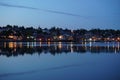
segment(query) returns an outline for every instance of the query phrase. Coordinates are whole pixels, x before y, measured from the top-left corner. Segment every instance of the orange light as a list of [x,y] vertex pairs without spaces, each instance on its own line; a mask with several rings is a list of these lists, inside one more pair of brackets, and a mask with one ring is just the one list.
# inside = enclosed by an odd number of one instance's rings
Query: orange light
[[50,39],[47,40],[50,41]]
[[8,46],[9,44],[9,48],[13,48],[14,47],[14,43],[13,42],[9,42]]

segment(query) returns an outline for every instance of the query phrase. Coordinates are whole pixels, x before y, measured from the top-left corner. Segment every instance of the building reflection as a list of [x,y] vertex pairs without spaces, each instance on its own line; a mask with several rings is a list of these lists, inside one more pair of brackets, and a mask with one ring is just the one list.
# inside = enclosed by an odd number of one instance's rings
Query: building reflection
[[9,42],[8,45],[9,48],[16,48],[17,47],[17,43],[15,42]]
[[100,53],[120,53],[120,43],[118,42],[113,43],[109,42],[110,43],[104,43],[104,45],[100,45],[95,43],[89,42],[91,43],[84,42],[80,44],[69,42],[71,43],[66,42],[62,43],[64,42],[3,42],[5,43],[0,43],[0,56],[3,55],[7,56],[8,57],[13,56],[17,56],[27,54],[32,54],[30,55],[37,53],[35,54],[39,54],[39,55],[43,53],[49,53],[53,55],[65,53],[67,54],[68,53],[88,53],[86,52],[93,53],[97,53],[95,54]]

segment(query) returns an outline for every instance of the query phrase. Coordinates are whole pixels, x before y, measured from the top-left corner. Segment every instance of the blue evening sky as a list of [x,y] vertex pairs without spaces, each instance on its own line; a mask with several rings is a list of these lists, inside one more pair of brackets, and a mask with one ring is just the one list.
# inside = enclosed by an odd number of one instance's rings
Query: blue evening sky
[[0,0],[0,24],[1,26],[9,24],[13,25],[17,25],[22,26],[20,25],[29,26],[35,26],[36,28],[39,26],[41,26],[43,28],[49,28],[54,26],[59,27],[73,29],[83,28],[87,29],[98,28],[107,29],[105,28],[116,29],[120,29],[120,0]]

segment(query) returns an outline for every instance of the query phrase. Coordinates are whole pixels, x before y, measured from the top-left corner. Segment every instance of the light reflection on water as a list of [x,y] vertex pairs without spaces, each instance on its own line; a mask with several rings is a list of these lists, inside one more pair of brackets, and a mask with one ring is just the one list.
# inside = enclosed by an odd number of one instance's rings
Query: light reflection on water
[[[106,42],[102,43],[98,42],[84,42],[80,43],[66,42],[1,42],[0,45],[0,80],[27,80],[25,79],[34,80],[81,80],[120,80],[120,63],[119,65],[120,58],[120,54],[119,56],[120,50],[120,43],[118,42]],[[92,55],[93,53],[98,55]],[[27,54],[29,55],[24,55]],[[61,55],[56,55],[59,54]]]
[[23,54],[28,53],[32,54],[30,53],[37,53],[35,52],[39,53],[46,52],[53,54],[53,55],[58,54],[63,52],[66,53],[70,52],[71,53],[75,52],[78,53],[84,53],[88,52],[93,53],[102,53],[100,52],[105,53],[120,53],[120,43],[118,42],[107,42],[103,43],[97,42],[86,42],[78,43],[68,42],[70,43],[66,42],[3,42],[5,43],[0,43],[1,44],[0,49],[1,53],[0,51],[0,55],[7,55],[5,56],[9,57],[13,55],[16,56],[14,55],[18,56],[21,51],[22,53]]

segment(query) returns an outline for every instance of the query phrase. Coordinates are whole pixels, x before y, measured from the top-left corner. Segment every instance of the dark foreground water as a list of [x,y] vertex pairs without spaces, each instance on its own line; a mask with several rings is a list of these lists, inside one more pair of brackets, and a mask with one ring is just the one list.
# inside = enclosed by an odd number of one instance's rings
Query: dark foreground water
[[120,80],[120,43],[118,42],[110,42],[98,43],[93,42],[76,44],[77,43],[66,43],[56,42],[52,43],[48,42],[49,43],[33,42],[29,42],[25,43],[21,42],[3,42],[5,43],[0,43],[0,80]]

